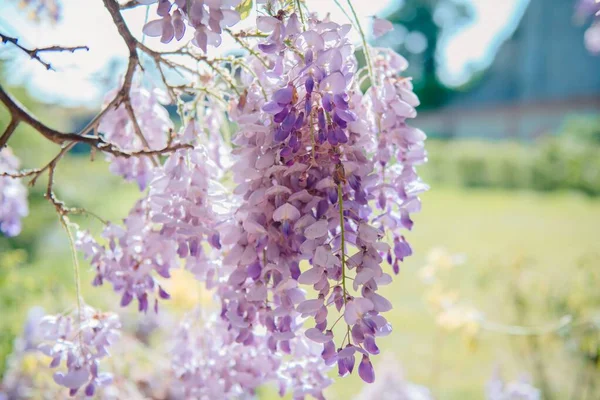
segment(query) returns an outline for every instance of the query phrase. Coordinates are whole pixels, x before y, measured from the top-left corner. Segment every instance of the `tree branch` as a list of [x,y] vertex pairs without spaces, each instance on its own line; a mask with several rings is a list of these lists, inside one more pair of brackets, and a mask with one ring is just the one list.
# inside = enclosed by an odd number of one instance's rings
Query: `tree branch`
[[187,144],[177,144],[156,150],[145,149],[140,151],[129,152],[122,150],[114,144],[107,142],[100,136],[91,136],[86,134],[97,125],[102,115],[108,111],[116,101],[116,97],[92,122],[78,133],[64,133],[49,127],[37,119],[21,104],[3,89],[0,84],[0,100],[7,108],[13,120],[25,123],[33,128],[41,134],[47,139],[59,145],[65,145],[70,148],[77,143],[85,143],[101,151],[117,156],[127,158],[141,156],[152,156],[170,153],[185,148],[192,148]]
[[4,34],[0,33],[0,38],[4,44],[11,43],[25,53],[32,59],[37,61],[43,65],[47,70],[53,70],[52,65],[49,63],[41,59],[40,53],[49,52],[69,52],[73,53],[78,50],[84,50],[89,51],[89,46],[75,46],[71,47],[57,46],[52,46],[40,48],[29,49],[23,46],[18,43],[18,38],[11,37]]
[[11,118],[10,122],[2,136],[0,138],[0,151],[4,148],[7,142],[17,127],[20,121],[19,119],[11,116]]

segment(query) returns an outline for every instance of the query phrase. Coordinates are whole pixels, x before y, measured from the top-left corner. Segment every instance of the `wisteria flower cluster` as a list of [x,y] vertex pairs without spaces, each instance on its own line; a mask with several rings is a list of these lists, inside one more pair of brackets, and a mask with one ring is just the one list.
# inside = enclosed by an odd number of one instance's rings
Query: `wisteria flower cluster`
[[90,234],[80,233],[77,243],[94,269],[96,274],[92,285],[99,286],[106,281],[110,282],[115,290],[121,294],[121,306],[128,306],[133,299],[137,299],[139,311],[146,312],[153,299],[154,310],[158,310],[158,298],[166,299],[170,296],[158,283],[154,274],[165,277],[169,277],[171,268],[176,267],[176,250],[174,243],[161,240],[159,234],[151,229],[147,222],[147,204],[141,200],[132,210],[126,219],[124,227],[111,224],[104,229],[103,235],[109,244],[106,248],[99,244]]
[[[134,85],[130,92],[130,110],[124,103],[115,109],[110,109],[101,121],[98,129],[108,141],[115,144],[121,149],[126,151],[157,150],[165,147],[169,139],[169,135],[173,128],[173,124],[166,109],[160,103],[161,95],[158,90],[150,91],[138,85]],[[145,189],[153,176],[152,172],[157,162],[148,156],[133,157],[125,158],[107,154],[107,159],[111,162],[110,170],[117,175],[121,176],[128,181],[135,181],[141,190]],[[115,93],[111,92],[107,96],[108,101],[113,98]]]
[[[384,70],[382,89],[386,105],[374,100],[379,93],[363,96],[356,80],[357,62],[347,36],[351,26],[311,19],[303,32],[294,13],[286,22],[274,17],[259,17],[258,28],[271,34],[259,48],[271,61],[272,68],[257,72],[269,85],[265,90],[271,93],[265,101],[258,93],[259,80],[252,83],[242,102],[238,103],[232,117],[239,125],[239,133],[235,140],[238,157],[233,168],[236,191],[245,201],[235,212],[236,223],[224,238],[224,243],[234,245],[224,259],[225,264],[236,266],[221,294],[224,316],[241,337],[249,336],[256,325],[266,326],[273,348],[285,348],[300,328],[298,317],[311,319],[314,325],[304,333],[312,340],[323,345],[323,359],[329,365],[337,363],[340,376],[350,373],[356,368],[364,381],[373,382],[375,378],[370,357],[379,353],[375,338],[389,334],[392,329],[382,313],[391,310],[392,303],[377,293],[378,287],[391,283],[391,277],[383,268],[384,257],[389,258],[397,273],[399,261],[412,253],[398,229],[412,227],[408,214],[419,209],[418,193],[426,188],[415,174],[414,166],[424,161],[423,133],[406,125],[406,119],[416,116],[413,107],[418,104],[409,81],[392,76],[406,65],[397,60],[390,61],[396,69]],[[336,344],[333,329],[342,317],[347,327]],[[383,240],[388,230],[394,233],[394,252]],[[377,200],[385,212],[376,216],[370,202]],[[369,150],[377,152],[378,166],[366,156]],[[385,181],[376,170],[391,165]],[[310,286],[307,299],[300,285]],[[330,314],[340,313],[337,321]]]
[[88,306],[84,306],[72,315],[45,316],[40,323],[40,328],[43,342],[40,346],[40,350],[52,359],[50,367],[55,368],[60,367],[64,361],[67,370],[54,373],[54,381],[58,384],[67,388],[71,396],[75,395],[81,387],[85,387],[85,396],[93,396],[97,387],[109,384],[113,377],[108,373],[99,372],[99,361],[109,355],[109,347],[119,338],[120,319],[115,313],[102,313]]
[[[295,12],[288,17],[280,12],[273,16],[258,16],[257,27],[268,34],[253,54],[248,71],[241,71],[247,88],[239,98],[232,97],[230,116],[239,126],[233,141],[235,147],[232,170],[238,201],[230,217],[217,218],[216,205],[225,201],[212,192],[208,158],[182,152],[171,155],[163,166],[155,168],[147,198],[140,202],[128,217],[124,229],[110,224],[103,234],[109,243],[106,249],[84,234],[79,243],[97,272],[95,284],[108,280],[122,296],[123,307],[136,297],[141,311],[147,311],[149,299],[169,298],[154,276],[169,277],[169,270],[181,262],[209,287],[216,287],[222,306],[221,315],[236,343],[251,345],[258,340],[257,328],[267,330],[261,338],[271,352],[291,353],[294,342],[305,336],[318,345],[324,365],[336,364],[341,377],[356,370],[366,383],[376,380],[371,357],[379,353],[377,338],[391,333],[391,326],[382,314],[393,306],[376,291],[393,280],[384,269],[385,258],[392,266],[390,272],[398,273],[399,263],[412,252],[399,229],[413,227],[409,214],[421,208],[417,195],[425,189],[415,172],[415,166],[425,161],[424,133],[407,125],[406,120],[415,116],[418,103],[409,79],[396,77],[407,67],[404,59],[390,52],[378,51],[371,88],[364,96],[360,89],[353,46],[348,37],[351,27],[311,17],[305,28]],[[105,132],[120,132],[124,141],[135,137],[132,129],[118,129],[131,117],[123,110],[116,110],[103,125]],[[152,113],[140,114],[143,126],[163,137],[167,123]],[[224,253],[222,261],[203,251],[204,244]],[[341,320],[346,327],[336,340],[334,330]],[[381,240],[391,232],[394,247]],[[140,89],[138,98],[155,99]],[[191,120],[182,133],[189,137]],[[305,319],[312,321],[305,332]],[[157,109],[156,102],[147,102]]]
[[210,287],[215,278],[215,268],[210,268],[212,261],[206,257],[203,243],[208,243],[218,250],[221,246],[218,232],[213,226],[218,222],[218,216],[209,203],[209,194],[214,202],[220,199],[221,187],[211,179],[210,168],[215,166],[200,147],[193,151],[180,151],[172,154],[163,165],[157,169],[147,197],[137,203],[125,220],[124,226],[109,224],[102,232],[108,246],[101,245],[88,233],[79,232],[77,244],[97,273],[93,282],[96,287],[108,281],[121,296],[121,306],[126,307],[133,299],[137,299],[139,311],[146,312],[150,303],[157,312],[159,299],[167,299],[171,296],[159,284],[157,277],[169,278],[171,269],[178,268],[183,260],[187,268]]
[[203,324],[199,323],[202,319],[197,311],[184,318],[175,336],[173,351],[173,369],[175,378],[181,384],[173,389],[175,396],[183,398],[253,398],[258,387],[269,381],[279,382],[280,395],[284,395],[289,388],[295,398],[303,398],[309,394],[316,398],[323,398],[323,390],[332,383],[327,376],[320,361],[320,350],[311,345],[305,338],[299,337],[290,343],[290,351],[294,356],[291,362],[286,362],[282,354],[273,352],[268,346],[264,336],[255,335],[243,342],[236,341],[236,336],[218,316],[214,316]]
[[3,173],[13,173],[17,172],[20,164],[19,160],[12,152],[9,147],[0,150],[0,232],[8,237],[18,235],[22,229],[22,218],[28,215],[27,195],[27,191],[20,179],[16,179],[6,176],[2,176]]
[[160,18],[149,22],[144,26],[143,31],[146,35],[153,37],[160,37],[161,43],[170,43],[174,38],[178,41],[182,40],[188,27],[194,30],[192,43],[206,53],[208,45],[218,47],[222,40],[221,35],[224,28],[232,26],[240,20],[240,15],[234,8],[241,2],[239,0],[138,0],[142,4],[153,4],[158,2],[157,13]]
[[[122,352],[135,353],[136,357],[127,362],[128,357],[118,357],[111,362],[111,370],[119,371],[111,385],[94,385],[94,398],[106,400],[118,398],[170,398],[174,399],[195,398],[254,398],[254,391],[265,382],[279,382],[281,395],[290,390],[295,399],[310,397],[324,399],[322,392],[332,381],[318,369],[324,366],[320,359],[320,351],[308,339],[300,337],[293,342],[291,359],[269,350],[259,336],[252,346],[237,343],[224,322],[217,315],[207,316],[196,310],[184,317],[180,325],[174,330],[166,324],[159,324],[152,335],[169,335],[165,345],[151,348],[142,344],[131,335],[142,327],[143,321],[130,321],[129,328],[125,327],[118,341],[111,342],[111,351],[116,354]],[[21,399],[53,396],[62,397],[55,387],[40,382],[46,375],[39,363],[48,360],[38,358],[33,350],[38,346],[45,348],[44,336],[55,337],[56,326],[65,323],[67,317],[45,316],[41,308],[30,309],[22,336],[16,339],[17,344],[9,359],[4,377],[0,382],[0,399]],[[359,400],[395,399],[426,400],[434,399],[430,389],[407,380],[399,363],[393,356],[387,353],[379,363],[382,373],[376,384],[366,386],[352,399]],[[540,400],[541,393],[524,374],[518,380],[506,381],[496,366],[485,388],[484,398],[488,400],[504,400],[515,399]],[[171,354],[173,362],[170,366],[164,362],[165,354]],[[155,318],[173,317],[165,311]],[[299,363],[297,356],[307,358],[308,363]],[[101,373],[105,380],[109,378],[105,373]],[[36,368],[32,370],[32,363],[36,363]],[[96,321],[93,326],[101,326]]]
[[[181,52],[199,63],[197,70],[176,62],[165,53],[155,52],[126,35],[127,43],[152,56],[182,122],[176,131],[158,90],[148,90],[138,79],[109,95],[97,129],[103,142],[120,151],[106,151],[111,171],[136,184],[143,193],[122,224],[107,222],[99,239],[87,232],[78,232],[76,244],[94,270],[93,286],[110,283],[125,308],[135,300],[140,313],[159,312],[159,302],[171,298],[163,283],[177,267],[188,271],[214,293],[220,311],[205,318],[194,312],[185,318],[177,332],[171,358],[175,398],[216,398],[249,397],[264,383],[277,382],[282,396],[290,390],[295,398],[324,398],[323,391],[331,382],[327,370],[336,367],[340,377],[356,372],[367,384],[376,381],[372,358],[380,353],[379,341],[393,329],[385,316],[393,304],[379,292],[400,270],[400,263],[413,252],[404,235],[413,225],[411,214],[420,210],[419,194],[428,189],[416,173],[417,166],[427,161],[423,132],[408,125],[419,103],[409,78],[401,76],[408,64],[401,56],[384,49],[363,48],[368,65],[360,68],[350,36],[353,24],[342,24],[305,12],[300,1],[261,1],[255,31],[230,35],[247,51],[247,56],[209,59],[187,48]],[[62,317],[46,318],[49,346],[43,347],[55,366],[66,359],[68,371],[56,374],[56,382],[69,388],[72,395],[83,385],[88,396],[105,381],[96,369],[118,327],[118,320],[85,307],[78,320]],[[148,22],[142,31],[149,36],[159,36],[162,43],[183,39],[187,28],[195,30],[191,43],[206,52],[208,44],[219,45],[222,32],[241,18],[236,8],[253,3],[233,0],[158,0],[158,20]],[[164,66],[194,76],[190,84],[169,86]],[[380,35],[394,28],[379,19],[374,26]],[[122,7],[105,0],[108,9]],[[138,4],[151,4],[157,1],[138,0]],[[174,143],[182,146],[166,152]]]

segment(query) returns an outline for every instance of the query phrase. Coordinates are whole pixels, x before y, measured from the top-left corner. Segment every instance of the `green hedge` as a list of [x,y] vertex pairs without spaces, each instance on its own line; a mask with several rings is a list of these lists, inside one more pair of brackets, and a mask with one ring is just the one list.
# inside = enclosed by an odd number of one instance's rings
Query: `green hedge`
[[504,141],[499,142],[476,140],[428,141],[429,163],[421,168],[424,179],[432,184],[445,184],[464,187],[499,188],[510,189],[530,189],[542,191],[567,190],[576,190],[592,196],[600,196],[600,121],[594,124],[584,124],[579,121],[567,124],[560,135],[545,137],[531,143],[523,143]]

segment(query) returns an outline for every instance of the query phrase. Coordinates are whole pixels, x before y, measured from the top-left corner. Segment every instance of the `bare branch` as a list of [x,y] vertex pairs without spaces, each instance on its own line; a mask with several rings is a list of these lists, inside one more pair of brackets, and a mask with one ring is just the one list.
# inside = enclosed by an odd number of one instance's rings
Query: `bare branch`
[[47,70],[53,70],[52,65],[49,63],[41,59],[40,53],[57,52],[69,52],[73,53],[78,50],[84,50],[89,51],[89,46],[75,46],[71,47],[57,46],[52,46],[40,48],[29,49],[23,46],[18,43],[18,38],[11,37],[4,34],[0,33],[0,38],[4,44],[11,43],[25,53],[32,59],[37,61],[43,65]]
[[[134,110],[132,106],[130,101],[125,101],[124,104],[127,112],[132,122],[134,129],[135,134],[139,137],[146,150],[150,149],[149,143],[143,134],[143,133],[135,115]],[[154,157],[150,157],[152,162],[155,167],[159,165],[158,161]]]
[[125,158],[141,156],[152,156],[170,153],[185,148],[191,148],[191,146],[186,144],[178,144],[158,150],[145,150],[130,152],[122,150],[114,144],[107,142],[100,136],[96,136],[86,135],[98,122],[101,117],[111,106],[117,100],[113,100],[92,122],[97,121],[93,124],[88,124],[88,126],[78,133],[64,133],[49,127],[38,120],[21,104],[9,94],[0,85],[0,100],[7,108],[13,119],[24,123],[32,127],[50,141],[60,145],[65,145],[69,149],[77,143],[85,143],[101,151]]
[[0,138],[0,150],[2,150],[11,136],[14,132],[18,125],[20,121],[18,118],[12,117],[11,118],[10,122],[5,131]]
[[136,51],[138,42],[135,38],[131,33],[126,24],[120,12],[120,7],[119,3],[115,0],[103,0],[105,7],[111,15],[114,23],[116,26],[120,35],[125,42],[128,48],[130,53],[130,57],[137,59],[137,55]]

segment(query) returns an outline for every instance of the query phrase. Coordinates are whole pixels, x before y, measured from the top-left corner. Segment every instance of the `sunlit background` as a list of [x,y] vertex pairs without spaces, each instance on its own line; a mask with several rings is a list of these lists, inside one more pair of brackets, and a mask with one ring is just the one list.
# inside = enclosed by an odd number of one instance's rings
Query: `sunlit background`
[[[383,391],[399,394],[407,386],[415,400],[424,389],[406,383],[423,386],[437,399],[485,399],[486,385],[498,370],[506,381],[527,380],[542,391],[544,399],[600,399],[600,86],[600,56],[592,56],[584,46],[584,32],[589,22],[575,14],[575,0],[356,0],[355,5],[365,28],[371,26],[373,16],[390,19],[395,29],[370,44],[393,47],[411,62],[409,71],[422,104],[414,124],[428,134],[429,163],[420,169],[431,190],[423,196],[423,211],[415,217],[415,230],[406,235],[416,254],[405,262],[395,284],[385,290],[395,305],[389,316],[395,332],[382,341],[378,383],[360,395],[362,399],[401,399],[405,397],[383,397]],[[127,50],[99,0],[61,0],[59,22],[39,21],[18,1],[0,0],[0,32],[19,38],[21,44],[32,48],[48,45],[89,45],[90,51],[45,56],[56,70],[50,72],[9,45],[0,43],[1,83],[52,127],[73,131],[85,125],[100,109],[103,94],[117,85],[126,65]],[[31,307],[40,305],[50,312],[60,312],[74,302],[74,288],[68,244],[51,206],[42,197],[44,185],[42,181],[30,191],[31,209],[21,236],[10,240],[0,236],[0,379],[13,365],[8,357]],[[110,174],[102,156],[90,163],[88,149],[78,149],[59,166],[56,191],[70,206],[83,206],[108,219],[123,219],[138,194],[135,187]],[[56,149],[22,125],[9,143],[27,168],[38,167],[53,156]],[[181,313],[200,300],[208,304],[211,298],[183,276],[171,281],[172,313]],[[337,380],[329,392],[331,398],[355,398],[364,388],[358,376]],[[91,274],[84,275],[86,300],[116,308],[119,299],[107,290],[90,289]],[[123,12],[133,32],[141,33],[147,14],[145,6]],[[308,8],[330,13],[336,21],[346,18],[331,0],[306,0]],[[98,232],[98,223],[81,217],[77,222]],[[6,110],[0,109],[0,132],[9,123]],[[150,47],[166,48],[153,38],[142,38]],[[218,52],[232,52],[235,46],[226,40]],[[266,388],[259,396],[269,398],[272,392]]]

